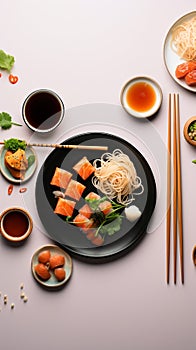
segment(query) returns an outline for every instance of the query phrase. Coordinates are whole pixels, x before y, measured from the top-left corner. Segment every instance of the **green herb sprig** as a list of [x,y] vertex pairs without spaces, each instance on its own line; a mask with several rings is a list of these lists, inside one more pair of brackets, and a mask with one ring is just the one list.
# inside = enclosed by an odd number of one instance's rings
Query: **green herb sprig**
[[20,140],[15,138],[11,138],[7,140],[4,140],[4,147],[9,150],[15,152],[20,148],[20,149],[25,150],[27,146],[26,142],[24,140]]
[[23,125],[13,122],[12,123],[12,118],[9,114],[5,112],[1,112],[0,115],[0,127],[3,129],[7,129],[11,128],[12,125],[21,126]]
[[14,64],[15,60],[13,56],[6,53],[2,50],[0,50],[0,68],[4,70],[8,70],[6,71],[10,72]]

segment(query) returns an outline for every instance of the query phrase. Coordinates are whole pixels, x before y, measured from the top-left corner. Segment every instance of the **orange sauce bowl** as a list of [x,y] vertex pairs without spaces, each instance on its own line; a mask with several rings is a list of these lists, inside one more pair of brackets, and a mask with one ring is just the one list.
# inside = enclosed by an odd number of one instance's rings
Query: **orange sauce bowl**
[[160,87],[156,81],[148,77],[136,77],[129,80],[123,87],[121,91],[120,98],[121,104],[125,111],[130,115],[139,118],[146,118],[150,117],[156,113],[159,109],[161,105],[162,101],[162,91]]
[[3,237],[8,241],[11,243],[22,243],[28,238],[32,231],[33,227],[33,223],[32,219],[30,215],[25,209],[17,207],[13,207],[6,209],[2,214],[1,212],[0,221],[0,232]]

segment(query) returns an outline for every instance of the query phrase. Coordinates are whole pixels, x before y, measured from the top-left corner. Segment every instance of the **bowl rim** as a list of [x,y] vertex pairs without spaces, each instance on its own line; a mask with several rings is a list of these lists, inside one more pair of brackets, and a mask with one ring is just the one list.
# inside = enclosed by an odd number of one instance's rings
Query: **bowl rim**
[[[22,107],[22,117],[25,123],[31,130],[40,134],[45,134],[51,132],[57,128],[59,126],[63,119],[65,114],[65,106],[63,101],[61,97],[54,91],[50,89],[44,88],[40,88],[42,89],[37,89],[33,91],[28,94],[23,102]],[[45,92],[50,94],[57,98],[61,106],[61,115],[58,121],[53,127],[45,129],[41,129],[33,127],[28,121],[25,114],[25,108],[28,101],[32,96],[37,94],[41,92]]]
[[190,125],[193,121],[196,121],[196,116],[193,116],[189,118],[184,125],[183,132],[185,140],[190,144],[194,146],[196,146],[196,141],[190,139],[189,135],[188,134],[188,129]]
[[[0,234],[7,240],[13,242],[19,242],[25,240],[31,234],[33,227],[33,221],[31,216],[28,211],[23,208],[15,206],[16,207],[10,207],[4,210],[0,215]],[[10,212],[14,212],[12,211],[17,211],[23,213],[27,218],[29,222],[29,224],[28,229],[24,235],[17,237],[11,236],[4,231],[6,230],[2,230],[1,226],[1,222],[4,217]]]
[[[148,76],[142,75],[140,76],[136,76],[129,79],[123,86],[120,93],[120,101],[123,108],[129,115],[139,119],[143,119],[148,118],[152,116],[156,113],[157,113],[161,106],[163,98],[163,93],[161,88],[159,84],[155,79]],[[156,87],[157,94],[159,97],[159,102],[157,105],[156,109],[155,109],[152,111],[153,106],[149,111],[143,112],[137,112],[130,108],[132,110],[130,111],[128,110],[125,105],[123,99],[126,88],[132,83],[136,82],[138,81],[145,81],[149,83],[152,87]]]

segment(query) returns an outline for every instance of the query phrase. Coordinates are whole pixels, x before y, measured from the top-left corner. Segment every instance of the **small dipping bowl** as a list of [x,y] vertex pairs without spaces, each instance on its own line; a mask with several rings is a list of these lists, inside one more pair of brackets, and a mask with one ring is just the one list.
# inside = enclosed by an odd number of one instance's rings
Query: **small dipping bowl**
[[33,223],[32,219],[30,215],[27,211],[22,208],[16,207],[6,209],[1,215],[0,220],[0,230],[3,237],[8,241],[12,243],[22,243],[28,238],[32,231],[33,227]]
[[140,77],[135,77],[131,79],[126,83],[122,89],[120,96],[121,105],[128,114],[137,118],[146,118],[150,117],[156,113],[159,109],[161,105],[162,101],[162,91],[160,87],[156,81],[148,77],[142,76]]
[[[196,146],[196,138],[195,136],[195,141],[193,137],[192,139],[190,134],[192,134],[192,138],[193,136],[192,132],[193,133],[190,128],[193,123],[195,122],[196,125],[196,116],[194,116],[187,120],[187,121],[184,126],[184,127],[183,131],[185,140],[190,144],[194,146]],[[196,137],[196,128],[195,130],[195,135]]]
[[25,123],[32,131],[37,132],[44,134],[51,132],[57,128],[62,121],[64,116],[65,110],[63,102],[59,96],[54,92],[50,90],[46,89],[41,89],[33,92],[26,98],[22,106],[22,116]]

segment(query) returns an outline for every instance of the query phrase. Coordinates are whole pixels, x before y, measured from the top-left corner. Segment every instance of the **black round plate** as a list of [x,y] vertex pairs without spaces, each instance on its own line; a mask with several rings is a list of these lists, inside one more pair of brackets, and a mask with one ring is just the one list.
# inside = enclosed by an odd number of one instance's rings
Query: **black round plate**
[[94,246],[79,229],[75,226],[66,222],[66,218],[53,213],[58,200],[54,196],[53,191],[59,189],[49,184],[57,166],[74,174],[72,178],[86,185],[86,188],[81,199],[76,205],[76,211],[83,205],[84,198],[89,192],[94,191],[103,196],[92,184],[90,176],[88,180],[84,181],[74,171],[72,167],[83,157],[86,156],[90,162],[99,157],[105,152],[96,150],[62,149],[56,149],[52,151],[43,164],[38,175],[36,185],[36,202],[38,213],[42,223],[51,239],[58,243],[75,256],[88,262],[105,262],[121,256],[137,245],[146,233],[146,229],[154,209],[156,201],[156,186],[153,174],[147,161],[138,150],[126,141],[116,136],[106,133],[92,132],[94,133],[86,133],[75,136],[63,142],[63,144],[69,144],[103,146],[108,146],[108,152],[112,153],[114,149],[119,149],[129,156],[135,167],[137,174],[141,179],[144,187],[144,191],[141,195],[135,196],[135,200],[132,204],[136,205],[142,213],[139,219],[133,223],[127,220],[123,212],[123,219],[120,231],[110,236],[106,236],[103,246],[98,247]]

